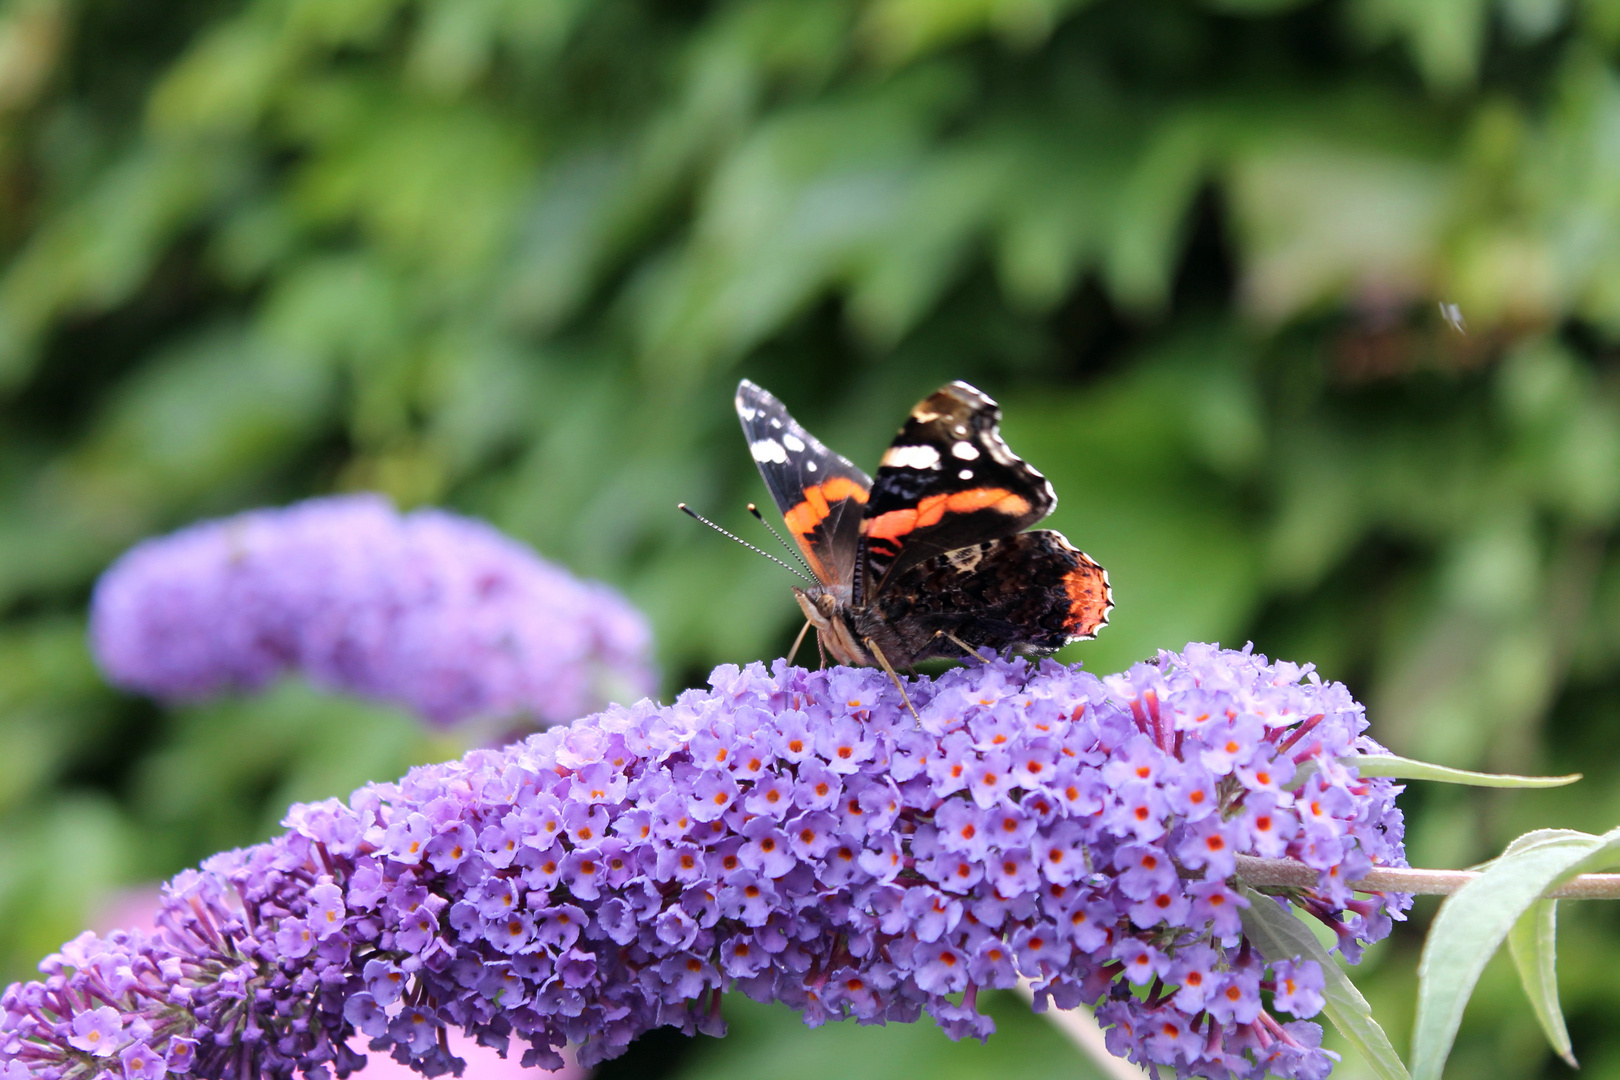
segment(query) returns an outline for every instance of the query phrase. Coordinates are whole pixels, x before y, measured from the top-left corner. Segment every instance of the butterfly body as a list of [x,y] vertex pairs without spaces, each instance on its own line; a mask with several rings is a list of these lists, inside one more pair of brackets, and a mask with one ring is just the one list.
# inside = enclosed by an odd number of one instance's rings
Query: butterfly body
[[820,443],[797,423],[773,395],[745,379],[735,401],[750,450],[792,536],[818,580],[793,592],[828,656],[841,664],[905,668],[934,657],[961,658],[982,647],[1028,653],[1048,652],[1095,634],[1106,623],[1112,603],[1106,571],[1053,530],[1022,531],[1051,513],[1057,498],[1045,478],[1011,451],[999,434],[1000,409],[993,400],[964,382],[951,383],[918,403],[885,454],[874,479]]

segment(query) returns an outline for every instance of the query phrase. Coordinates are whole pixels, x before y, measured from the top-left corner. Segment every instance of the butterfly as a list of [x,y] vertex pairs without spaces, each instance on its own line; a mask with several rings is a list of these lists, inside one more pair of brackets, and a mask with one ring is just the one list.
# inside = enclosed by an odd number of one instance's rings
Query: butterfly
[[1040,654],[1097,634],[1113,608],[1107,571],[1054,530],[1023,531],[1052,512],[1057,497],[1046,478],[1011,451],[999,433],[1001,413],[996,402],[964,381],[951,382],[915,405],[871,478],[806,431],[770,392],[745,379],[738,387],[735,403],[752,457],[815,581],[792,590],[825,654],[845,665],[908,668],[929,658],[967,658],[983,648]]

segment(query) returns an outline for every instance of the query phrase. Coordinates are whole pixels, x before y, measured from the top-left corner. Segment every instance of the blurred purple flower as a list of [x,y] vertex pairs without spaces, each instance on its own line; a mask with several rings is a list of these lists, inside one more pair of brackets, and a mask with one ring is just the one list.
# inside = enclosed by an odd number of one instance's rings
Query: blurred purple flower
[[649,693],[654,685],[648,623],[622,597],[606,586],[577,580],[486,524],[431,508],[400,515],[379,495],[325,498],[201,523],[134,547],[105,573],[95,589],[90,623],[94,653],[111,682],[169,700],[194,700],[230,690],[253,690],[291,669],[323,686],[406,706],[439,725],[480,717],[542,725],[571,720],[608,702]]
[[[791,1005],[812,1025],[847,1016],[868,1022],[916,1020],[925,1009],[953,1036],[988,1034],[977,992],[1033,979],[1038,1007],[1095,1004],[1115,1052],[1192,1077],[1323,1076],[1332,1066],[1316,1025],[1300,1019],[1321,1008],[1321,969],[1305,958],[1263,956],[1242,936],[1227,853],[1256,851],[1257,834],[1319,870],[1319,886],[1287,895],[1337,930],[1345,952],[1385,935],[1410,898],[1352,899],[1343,885],[1376,864],[1404,864],[1394,783],[1358,777],[1338,759],[1377,748],[1344,687],[1248,653],[1195,645],[1105,681],[1052,662],[997,661],[911,682],[915,718],[880,671],[726,667],[666,708],[646,701],[357,791],[350,801],[294,806],[277,840],[218,856],[169,885],[158,934],[84,935],[41,964],[44,981],[11,985],[0,999],[0,1078],[91,1080],[131,1045],[197,1077],[246,1079],[355,1069],[354,1034],[430,1076],[461,1068],[447,1041],[453,1029],[504,1051],[515,1036],[525,1063],[556,1066],[555,1048],[574,1041],[586,1065],[611,1057],[656,1025],[719,1033],[722,989]],[[1294,786],[1275,778],[1309,762],[1310,776]],[[1288,808],[1291,825],[1257,825]]]

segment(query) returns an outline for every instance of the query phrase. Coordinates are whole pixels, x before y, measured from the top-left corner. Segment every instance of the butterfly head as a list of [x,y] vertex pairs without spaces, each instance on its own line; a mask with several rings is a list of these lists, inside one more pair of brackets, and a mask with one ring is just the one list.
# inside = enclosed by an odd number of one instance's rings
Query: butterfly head
[[848,586],[819,584],[807,587],[793,587],[793,594],[806,617],[814,628],[824,651],[838,663],[854,666],[872,666],[873,660],[857,640],[847,618],[850,591]]

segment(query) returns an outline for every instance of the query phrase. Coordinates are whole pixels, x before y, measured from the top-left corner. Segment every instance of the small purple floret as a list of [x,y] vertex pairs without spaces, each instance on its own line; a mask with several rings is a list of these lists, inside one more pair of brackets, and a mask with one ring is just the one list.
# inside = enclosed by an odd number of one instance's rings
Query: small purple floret
[[231,690],[253,690],[291,669],[320,685],[406,706],[437,724],[484,718],[542,726],[572,719],[606,703],[652,691],[649,624],[620,595],[604,585],[582,582],[486,524],[436,509],[400,515],[379,495],[324,498],[202,523],[136,546],[102,575],[92,603],[91,638],[97,661],[115,684],[169,700],[195,700]]
[[122,1019],[118,1011],[110,1006],[102,1006],[76,1013],[69,1026],[71,1034],[67,1036],[67,1042],[75,1048],[97,1057],[106,1057],[116,1052],[121,1043]]
[[168,885],[158,934],[83,935],[41,964],[44,980],[10,986],[0,1001],[0,1080],[93,1080],[116,1054],[130,1076],[167,1066],[203,1079],[349,1075],[366,1044],[431,1076],[461,1069],[444,1036],[455,1028],[533,1063],[555,1063],[554,1048],[575,1042],[586,1065],[611,1057],[654,1026],[720,1033],[722,990],[792,1005],[806,1020],[913,1021],[926,1010],[954,1037],[986,1035],[994,1025],[975,1008],[979,992],[1033,980],[1039,1007],[1094,1005],[1115,1053],[1194,1077],[1323,1077],[1333,1064],[1310,1017],[1322,1007],[1323,972],[1308,958],[1262,955],[1243,934],[1231,856],[1264,849],[1314,862],[1319,884],[1279,898],[1334,926],[1345,953],[1386,934],[1410,897],[1353,898],[1344,885],[1376,865],[1404,865],[1394,783],[1359,777],[1339,759],[1373,751],[1359,704],[1306,669],[1205,645],[1105,680],[1050,662],[996,661],[909,683],[916,719],[881,672],[726,666],[670,706],[617,707],[500,750],[483,750],[334,801],[293,807],[277,840],[214,858]]

